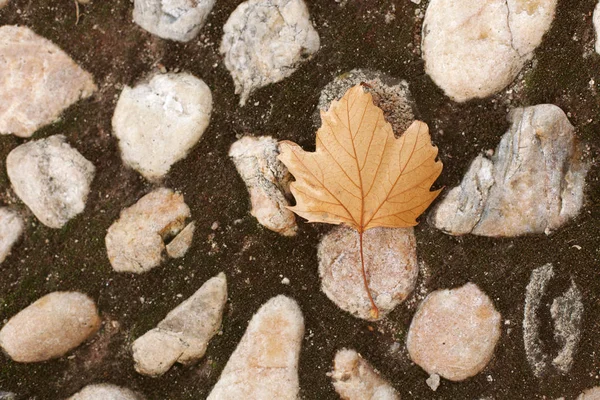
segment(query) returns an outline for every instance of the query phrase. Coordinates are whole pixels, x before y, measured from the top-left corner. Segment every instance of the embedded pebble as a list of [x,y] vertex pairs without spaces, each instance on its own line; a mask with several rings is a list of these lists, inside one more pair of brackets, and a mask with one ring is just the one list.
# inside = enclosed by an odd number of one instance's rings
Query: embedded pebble
[[235,84],[235,93],[240,95],[240,105],[244,105],[250,95],[254,90],[272,83],[278,82],[291,75],[302,61],[307,61],[320,47],[319,35],[310,21],[308,9],[302,0],[248,0],[240,4],[232,13],[223,28],[223,35],[220,51],[224,58],[225,65],[230,72]]
[[44,361],[62,356],[78,346],[99,330],[101,322],[95,303],[87,295],[77,292],[53,292],[42,297],[11,318],[0,331],[0,345],[3,349],[14,361],[27,363]]
[[9,392],[0,391],[0,400],[16,400],[17,398],[16,394]]
[[90,74],[81,68],[65,53],[50,41],[36,34],[27,27],[6,25],[0,27],[0,99],[0,134],[13,134],[20,137],[30,137],[38,129],[57,120],[64,109],[81,99],[89,97],[97,89]]
[[430,388],[432,390],[435,392],[439,386],[440,384],[440,376],[437,374],[432,374],[426,379],[426,383]]
[[532,233],[550,233],[578,215],[583,203],[585,182],[588,166],[583,155],[583,146],[577,142],[573,127],[562,110],[554,105],[545,104],[513,110],[508,116],[511,126],[490,158],[480,155],[474,160],[459,186],[452,189],[433,212],[431,221],[437,228],[454,235],[460,235],[469,233],[485,236],[515,236]]
[[600,386],[596,387],[586,390],[578,396],[576,400],[600,400]]
[[229,155],[232,159],[249,192],[252,208],[250,214],[256,217],[259,223],[269,229],[285,236],[292,236],[296,234],[297,226],[294,213],[285,207],[290,205],[287,199],[290,195],[289,185],[292,178],[284,164],[278,160],[279,151],[278,142],[270,136],[254,137],[246,136],[233,143],[229,151]]
[[83,212],[95,171],[94,165],[68,144],[64,135],[55,135],[47,138],[25,143],[12,150],[7,157],[6,164],[8,176],[15,192],[43,224],[51,228],[60,228],[77,215]]
[[0,0],[0,9],[7,5],[9,0]]
[[209,341],[217,332],[221,324],[223,311],[227,298],[227,286],[225,274],[222,273],[204,283],[194,294],[171,311],[155,328],[135,340],[132,347],[136,371],[143,375],[156,376],[162,375],[177,362],[186,365],[193,364],[204,356]]
[[428,5],[423,25],[422,51],[426,72],[439,87],[452,99],[460,102],[489,96],[503,89],[514,80],[526,62],[533,58],[533,53],[553,21],[557,0],[538,0],[534,1],[512,0],[491,0],[482,2],[477,0],[432,0]]
[[430,374],[437,374],[446,379],[453,381],[460,381],[475,375],[485,368],[492,357],[501,332],[500,328],[501,316],[496,310],[490,299],[474,284],[468,283],[460,288],[439,290],[432,293],[422,302],[412,320],[407,338],[407,347],[411,360]]
[[[365,268],[372,296],[379,310],[378,320],[382,318],[408,297],[415,287],[418,273],[415,238],[413,228],[374,228],[365,231],[363,238],[363,248]],[[323,236],[318,248],[319,272],[323,292],[339,307],[359,318],[373,320],[371,313],[371,305],[364,285],[359,248],[359,234],[353,229],[339,225]]]
[[10,253],[12,247],[22,234],[24,227],[23,219],[14,211],[7,207],[0,207],[0,265]]
[[580,338],[583,313],[583,308],[582,295],[573,280],[570,287],[560,296],[554,299],[550,309],[552,319],[554,328],[554,338],[561,348],[557,356],[553,359],[552,363],[561,373],[566,374],[571,370],[574,362],[574,358]]
[[93,384],[87,386],[77,393],[67,399],[68,400],[144,400],[144,397],[126,388],[124,388],[110,384]]
[[599,1],[595,8],[593,15],[593,23],[595,30],[596,36],[595,49],[598,54],[600,54],[600,1]]
[[187,252],[191,244],[193,239],[193,235],[195,231],[195,222],[191,222],[170,242],[166,246],[166,251],[169,257],[174,258],[180,258],[184,256]]
[[[118,220],[112,224],[108,231],[105,239],[108,257],[114,270],[120,272],[143,273],[159,265],[163,259],[163,253],[165,249],[164,239],[175,236],[186,226],[185,220],[191,216],[190,209],[185,203],[182,195],[165,188],[159,188],[142,197],[138,202],[122,211]],[[189,231],[183,235],[188,235]]]
[[208,400],[270,399],[287,400],[297,400],[299,395],[299,388],[298,365],[301,346],[304,333],[304,319],[296,301],[280,294],[266,302],[252,318],[245,333],[236,349],[231,356],[218,381],[208,397]]
[[167,174],[173,164],[186,157],[191,148],[200,140],[209,123],[212,107],[212,94],[207,85],[201,80],[187,73],[169,73],[153,75],[147,82],[141,83],[132,88],[125,86],[120,96],[112,119],[113,133],[119,140],[119,145],[124,162],[150,180],[158,180]]

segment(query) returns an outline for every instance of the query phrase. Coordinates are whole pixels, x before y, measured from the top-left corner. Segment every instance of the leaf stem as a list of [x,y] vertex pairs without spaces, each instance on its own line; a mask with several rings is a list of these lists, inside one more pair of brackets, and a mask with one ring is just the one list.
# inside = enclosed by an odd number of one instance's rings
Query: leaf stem
[[360,256],[362,269],[362,273],[364,285],[369,299],[371,304],[371,308],[370,312],[372,319],[377,319],[379,316],[379,310],[374,301],[372,297],[370,289],[368,284],[366,272],[364,259],[363,242],[363,232],[362,229],[359,233],[359,238]]

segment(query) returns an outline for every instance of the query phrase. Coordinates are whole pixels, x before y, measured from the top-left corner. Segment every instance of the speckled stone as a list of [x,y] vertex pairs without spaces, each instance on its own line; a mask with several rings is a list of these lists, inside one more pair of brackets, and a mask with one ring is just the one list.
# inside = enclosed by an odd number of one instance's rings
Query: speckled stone
[[110,384],[94,384],[87,386],[77,393],[67,399],[68,400],[144,400],[144,397],[126,388],[124,388]]

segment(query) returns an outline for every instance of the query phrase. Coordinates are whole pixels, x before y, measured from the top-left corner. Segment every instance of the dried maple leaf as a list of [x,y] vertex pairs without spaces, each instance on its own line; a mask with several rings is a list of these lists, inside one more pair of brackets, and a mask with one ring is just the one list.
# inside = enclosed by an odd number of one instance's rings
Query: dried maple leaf
[[430,192],[430,187],[442,171],[442,162],[436,161],[437,147],[432,146],[426,123],[415,121],[400,138],[395,138],[390,124],[385,121],[382,110],[373,104],[371,95],[357,85],[346,92],[339,101],[334,101],[327,112],[321,112],[322,125],[316,134],[316,152],[306,152],[293,142],[285,141],[280,143],[280,159],[287,167],[296,180],[290,186],[297,203],[291,210],[310,221],[337,224],[343,223],[358,231],[364,282],[372,307],[372,314],[377,317],[378,311],[369,291],[362,252],[362,237],[365,230],[375,227],[407,227],[417,225],[416,219],[438,195],[440,190]]

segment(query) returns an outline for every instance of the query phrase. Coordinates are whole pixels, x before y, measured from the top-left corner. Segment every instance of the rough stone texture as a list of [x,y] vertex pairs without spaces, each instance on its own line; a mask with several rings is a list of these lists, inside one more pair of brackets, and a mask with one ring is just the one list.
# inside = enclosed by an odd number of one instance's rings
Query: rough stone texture
[[17,398],[16,394],[9,392],[0,391],[0,400],[16,400]]
[[[418,267],[416,253],[416,242],[412,228],[374,228],[366,231],[363,237],[363,247],[365,267],[372,296],[379,310],[379,319],[384,317],[408,296],[414,289],[418,273]],[[334,228],[322,238],[318,248],[319,268],[322,291],[339,307],[362,319],[373,320],[370,310],[371,306],[363,281],[359,247],[359,234],[354,230],[344,226]]]
[[0,207],[0,265],[10,253],[12,247],[22,234],[24,228],[24,224],[20,216],[14,211],[7,207]]
[[182,195],[165,188],[159,188],[147,194],[130,207],[122,211],[119,219],[109,228],[105,239],[108,257],[113,268],[119,272],[127,272],[140,273],[145,272],[159,265],[163,259],[163,252],[165,248],[164,239],[181,231],[185,226],[185,220],[191,216],[190,209],[185,203]]
[[186,226],[171,242],[166,245],[166,250],[169,257],[174,258],[180,258],[184,256],[187,252],[191,244],[193,239],[193,235],[195,231],[195,222],[192,222]]
[[577,400],[600,400],[600,387],[596,387],[586,390],[577,397]]
[[186,365],[192,364],[204,356],[209,341],[217,332],[221,324],[223,311],[227,298],[227,284],[225,274],[222,273],[204,283],[200,289],[170,312],[156,327],[139,338],[132,345],[136,371],[145,375],[158,376],[163,374],[176,362]]
[[44,296],[21,311],[10,319],[0,331],[0,345],[3,349],[15,362],[39,362],[62,356],[79,345],[100,329],[101,321],[95,304],[87,295],[77,292],[54,292]]
[[380,377],[370,364],[366,361],[355,350],[342,349],[336,353],[334,364],[334,369],[331,375],[335,389],[342,399],[349,400],[400,400],[400,396],[392,386],[386,381]]
[[144,400],[144,397],[126,388],[124,388],[110,384],[95,384],[91,385],[88,385],[79,392],[68,398],[67,400]]
[[510,127],[491,158],[480,155],[474,160],[460,185],[449,192],[433,213],[432,222],[436,227],[448,233],[456,235],[471,233],[484,236],[516,236],[531,233],[552,232],[578,214],[583,204],[585,179],[589,165],[583,160],[582,147],[576,140],[573,127],[562,110],[554,105],[545,104],[524,108],[517,108],[509,114]]
[[138,25],[147,31],[164,39],[186,42],[191,40],[196,37],[203,26],[215,3],[215,0],[135,0],[134,4],[133,19]]
[[261,307],[251,320],[245,333],[236,349],[231,356],[217,383],[209,395],[207,400],[234,400],[245,399],[268,400],[272,399],[285,400],[297,400],[299,393],[298,363],[304,330],[304,320],[300,309],[295,301],[287,297],[281,295],[271,299]]
[[599,1],[595,8],[593,15],[593,23],[595,30],[596,36],[595,49],[598,54],[600,54],[600,1]]
[[582,295],[573,280],[568,290],[562,295],[554,299],[550,311],[554,324],[554,333],[555,341],[562,347],[557,356],[553,359],[552,363],[561,373],[568,373],[571,369],[573,365],[575,353],[580,340],[581,326],[583,314],[583,308]]
[[226,67],[230,71],[236,87],[235,93],[240,95],[240,104],[243,106],[250,95],[255,89],[280,81],[292,74],[300,63],[310,57],[320,48],[319,36],[310,21],[307,7],[302,0],[249,0],[240,4],[230,16],[223,28],[224,32],[220,49]]
[[88,98],[96,89],[92,76],[81,68],[65,53],[50,41],[37,35],[27,27],[5,25],[0,27],[0,108],[0,134],[12,134],[22,137],[30,137],[37,129],[58,119],[63,110],[82,98]]
[[474,98],[483,98],[498,92],[512,82],[527,61],[533,57],[533,51],[541,42],[543,36],[553,21],[557,0],[538,0],[534,1],[512,0],[433,0],[429,3],[425,16],[423,28],[422,51],[426,71],[437,85],[441,87],[448,96],[456,101],[464,101]]
[[496,311],[492,302],[475,284],[469,283],[459,288],[438,290],[432,293],[423,301],[412,320],[407,338],[407,347],[412,360],[430,374],[436,373],[449,380],[460,381],[473,376],[483,370],[492,357],[501,332],[501,315]]
[[95,171],[94,165],[86,159],[75,149],[70,146],[63,135],[55,135],[44,139],[28,142],[17,147],[9,153],[6,162],[7,173],[15,192],[43,224],[52,228],[60,228],[77,215],[83,212]]
[[229,155],[232,159],[250,194],[252,208],[251,213],[258,221],[262,225],[271,230],[286,236],[292,236],[296,234],[297,228],[295,217],[293,212],[285,207],[290,205],[286,197],[290,196],[289,184],[292,178],[284,164],[278,160],[279,151],[278,142],[270,136],[254,137],[246,136],[235,142],[230,148]]
[[210,89],[203,81],[187,73],[156,74],[146,83],[139,84],[133,88],[125,87],[120,96],[112,119],[113,133],[119,140],[119,146],[125,163],[142,174],[146,179],[157,180],[164,176],[174,163],[186,157],[187,153],[200,139],[209,123],[212,107],[212,97]]

